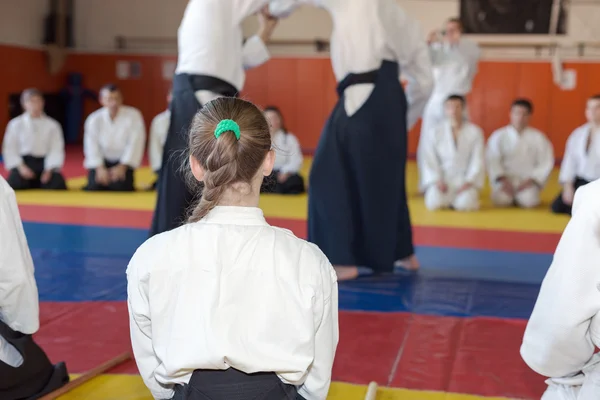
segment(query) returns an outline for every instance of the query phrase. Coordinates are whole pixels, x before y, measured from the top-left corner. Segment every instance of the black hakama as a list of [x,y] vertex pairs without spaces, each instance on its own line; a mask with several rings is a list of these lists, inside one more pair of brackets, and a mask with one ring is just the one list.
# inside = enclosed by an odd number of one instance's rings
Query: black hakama
[[[551,204],[551,209],[553,213],[571,215],[572,211],[572,205],[566,205],[562,199],[562,190]],[[590,181],[577,177],[574,183],[574,189],[575,191],[580,187],[585,185],[589,183]]]
[[305,192],[305,185],[303,177],[297,173],[290,174],[288,178],[284,182],[279,182],[278,179],[279,171],[273,171],[270,175],[264,178],[261,187],[261,193],[271,193],[291,195],[301,194]]
[[26,155],[22,157],[23,163],[33,171],[35,175],[33,179],[26,179],[21,176],[17,168],[11,169],[7,182],[15,190],[39,189],[56,190],[66,190],[67,188],[65,180],[62,174],[57,171],[52,171],[50,179],[45,183],[41,183],[41,177],[44,171],[45,161],[45,157],[37,157]]
[[[87,191],[103,191],[126,192],[130,192],[135,191],[134,168],[127,166],[124,179],[120,181],[111,182],[107,185],[102,185],[96,181],[96,169],[90,169],[88,172],[88,183],[84,189]],[[104,159],[104,167],[108,169],[117,166],[120,162],[112,162]]]
[[69,376],[64,363],[60,363],[54,366],[40,347],[34,341],[31,335],[27,335],[14,331],[5,323],[0,320],[0,335],[18,351],[23,358],[23,364],[16,368],[0,361],[0,400],[17,400],[33,398],[38,398],[63,386],[69,382]]
[[[308,239],[319,247],[334,265],[369,267],[378,273],[392,272],[395,261],[411,256],[414,252],[412,233],[405,186],[405,174],[407,151],[407,102],[404,90],[399,80],[399,66],[396,62],[384,61],[379,70],[361,74],[349,74],[338,86],[339,99],[325,126],[314,157],[309,182]],[[344,90],[349,86],[363,83],[374,83],[375,87],[365,104],[352,117],[347,115],[344,105]]]
[[175,389],[175,395],[172,400],[203,400],[207,399],[224,400],[232,399],[241,400],[305,400],[302,396],[298,394],[295,386],[284,384],[275,373],[266,373],[246,374],[230,367],[226,370],[195,370],[188,385],[182,386],[178,385]]
[[185,180],[185,173],[182,167],[187,160],[189,129],[195,115],[201,107],[196,97],[195,93],[200,90],[205,90],[231,97],[237,96],[238,90],[230,84],[217,78],[207,76],[183,74],[178,74],[173,78],[172,99],[170,106],[171,118],[163,152],[163,162],[157,184],[157,200],[150,232],[150,237],[180,226],[185,222],[188,209],[192,206],[196,198],[196,194],[191,191]]

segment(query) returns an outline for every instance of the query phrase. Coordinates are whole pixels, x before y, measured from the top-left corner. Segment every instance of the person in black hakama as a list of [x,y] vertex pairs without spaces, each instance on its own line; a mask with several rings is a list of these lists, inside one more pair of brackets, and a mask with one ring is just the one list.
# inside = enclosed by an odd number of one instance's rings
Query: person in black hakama
[[[359,275],[359,267],[366,267],[377,273],[392,272],[395,265],[413,270],[419,267],[414,251],[405,186],[405,170],[407,151],[407,132],[418,120],[430,95],[433,84],[432,70],[425,38],[418,23],[407,15],[394,0],[353,0],[349,2],[334,0],[280,0],[271,2],[270,12],[280,15],[303,3],[308,3],[324,8],[330,12],[335,28],[332,38],[332,64],[337,79],[339,100],[325,125],[315,154],[309,179],[308,239],[320,247],[336,268],[339,280],[352,279]],[[406,94],[400,81],[400,72],[406,74],[408,81]],[[358,25],[349,21],[362,21]]]
[[[205,0],[190,0],[178,31],[178,63],[173,83],[173,97],[170,105],[171,121],[163,152],[163,164],[157,184],[157,199],[150,232],[150,237],[182,225],[186,219],[186,213],[195,200],[195,196],[186,184],[185,175],[181,172],[182,156],[187,146],[188,130],[194,116],[201,107],[209,101],[220,96],[236,97],[242,88],[245,80],[244,68],[253,68],[266,62],[270,56],[265,44],[273,32],[276,22],[275,18],[266,18],[266,13],[260,11],[268,4],[268,0],[250,0],[236,7],[228,2],[217,2]],[[245,18],[259,12],[260,27],[258,34],[243,42],[241,23]]]

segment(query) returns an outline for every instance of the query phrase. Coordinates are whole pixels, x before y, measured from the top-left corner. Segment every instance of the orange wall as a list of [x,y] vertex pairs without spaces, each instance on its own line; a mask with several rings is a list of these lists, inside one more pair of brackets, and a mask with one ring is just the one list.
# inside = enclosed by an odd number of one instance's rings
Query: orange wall
[[[599,67],[598,63],[573,63],[565,66],[577,70],[577,88],[572,91],[562,91],[553,84],[550,64],[541,62],[495,62],[487,61],[481,63],[473,91],[468,98],[472,120],[481,126],[488,135],[495,129],[507,123],[509,103],[517,96],[524,96],[533,100],[535,108],[532,124],[547,133],[554,144],[557,157],[562,156],[566,139],[572,130],[584,121],[583,113],[586,97],[600,91],[600,75],[596,72]],[[19,91],[28,86],[36,86],[46,91],[58,90],[62,87],[67,72],[74,71],[83,73],[85,86],[96,91],[105,82],[117,82],[121,87],[127,103],[139,108],[144,114],[148,125],[153,116],[165,109],[165,98],[171,82],[162,78],[163,61],[175,59],[168,56],[125,56],[101,54],[74,54],[69,56],[64,70],[56,76],[49,76],[46,71],[45,57],[42,51],[21,49],[12,47],[0,47],[0,57],[7,61],[0,66],[2,81],[0,88],[0,109],[7,110],[8,93]],[[272,60],[259,68],[249,71],[243,96],[262,106],[270,104],[277,105],[282,109],[288,128],[299,136],[302,145],[307,151],[315,148],[324,122],[336,101],[335,82],[328,59],[308,58],[281,58]],[[118,60],[140,61],[142,73],[142,78],[122,81],[116,79],[116,64]],[[409,136],[409,152],[414,155],[418,138],[418,127]],[[0,113],[0,126],[6,126],[7,111]],[[90,101],[86,106],[86,112],[91,111],[98,106]]]

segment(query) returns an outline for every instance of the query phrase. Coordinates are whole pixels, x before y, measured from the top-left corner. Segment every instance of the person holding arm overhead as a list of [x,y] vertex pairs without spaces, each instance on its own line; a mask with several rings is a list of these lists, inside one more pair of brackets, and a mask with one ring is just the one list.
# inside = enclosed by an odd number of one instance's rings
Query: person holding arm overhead
[[590,97],[587,101],[585,112],[587,123],[574,130],[567,140],[566,147],[561,166],[559,176],[559,182],[562,186],[562,192],[556,197],[551,206],[552,212],[560,214],[571,214],[572,206],[575,192],[580,187],[592,181],[600,178],[600,94]]
[[[269,0],[189,0],[178,31],[178,61],[173,83],[173,96],[171,104],[171,123],[164,147],[163,162],[157,185],[157,199],[150,231],[150,236],[175,228],[185,222],[186,214],[194,200],[194,194],[186,186],[184,177],[179,171],[181,155],[185,152],[187,141],[187,131],[196,112],[209,101],[220,96],[236,97],[243,88],[245,80],[245,70],[259,66],[266,62],[270,57],[266,44],[270,38],[276,25],[276,19],[268,17],[265,8]],[[254,14],[259,14],[259,32],[243,42],[242,21]]]
[[[300,4],[311,4],[328,10],[333,20],[334,29],[331,39],[331,61],[338,85],[339,100],[325,125],[313,162],[309,180],[308,236],[310,241],[318,245],[334,264],[340,280],[357,278],[362,266],[378,273],[392,272],[396,266],[416,271],[420,266],[414,252],[410,219],[406,196],[405,173],[407,150],[407,133],[421,115],[433,87],[433,78],[428,49],[421,29],[417,21],[408,16],[395,0],[272,0],[269,7],[270,13],[278,17],[288,15]],[[400,80],[401,74],[409,81],[405,92]]]
[[136,108],[124,105],[122,95],[118,87],[109,83],[100,90],[100,100],[103,107],[89,115],[84,126],[84,166],[88,171],[88,182],[84,190],[91,191],[135,191],[134,170],[140,166],[143,158],[146,138],[145,124],[141,112]]
[[554,166],[554,155],[553,146],[545,134],[529,125],[529,120],[533,110],[531,102],[525,99],[516,99],[511,106],[510,117],[511,124],[497,130],[490,136],[487,144],[486,159],[490,183],[492,187],[492,202],[499,207],[506,207],[516,205],[523,208],[530,208],[537,207],[540,203],[540,195]]
[[65,156],[64,136],[62,128],[58,122],[44,114],[44,99],[42,94],[38,89],[25,89],[21,95],[21,103],[25,112],[9,122],[4,138],[2,152],[5,167],[9,172],[8,183],[15,190],[37,189],[62,190],[68,189],[61,171],[64,164]]
[[193,120],[189,135],[188,161],[184,166],[196,191],[203,190],[202,196],[185,225],[151,237],[136,251],[127,268],[129,309],[132,347],[141,376],[155,399],[194,400],[218,399],[257,400],[281,400],[286,399],[325,400],[329,391],[333,363],[339,337],[338,318],[338,289],[335,270],[318,247],[294,236],[292,232],[268,225],[259,206],[260,189],[263,179],[272,173],[275,158],[269,126],[261,110],[251,103],[233,97],[220,97],[205,104]]

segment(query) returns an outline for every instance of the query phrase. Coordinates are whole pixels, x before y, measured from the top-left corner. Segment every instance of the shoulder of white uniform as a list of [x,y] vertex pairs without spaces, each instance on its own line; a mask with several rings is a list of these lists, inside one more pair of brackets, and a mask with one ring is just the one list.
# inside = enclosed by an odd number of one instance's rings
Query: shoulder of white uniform
[[25,118],[25,114],[22,114],[10,120],[7,125],[7,128],[12,128],[18,125],[19,124],[24,122]]
[[467,123],[470,130],[474,135],[481,136],[482,138],[484,137],[484,133],[482,128],[479,126],[471,122],[469,122]]
[[139,109],[132,106],[124,105],[120,106],[128,113],[132,115],[136,115],[137,116],[142,117],[143,115]]
[[507,132],[507,127],[509,126],[504,126],[502,127],[497,129],[492,132],[489,137],[488,140],[489,141],[497,140],[503,135]]
[[586,123],[574,129],[569,137],[569,138],[572,136],[577,136],[586,134],[586,130],[588,129],[589,125],[590,124]]
[[142,243],[136,250],[133,255],[127,268],[127,273],[130,273],[130,268],[143,269],[150,272],[152,269],[151,261],[158,261],[161,259],[161,255],[170,248],[172,252],[174,245],[177,241],[175,239],[182,229],[188,229],[187,225],[184,225],[175,229],[152,236]]
[[528,127],[527,130],[531,135],[541,140],[549,140],[548,137],[548,135],[542,131],[536,128],[532,127]]
[[58,121],[51,117],[47,115],[45,115],[44,118],[47,123],[51,125],[55,128],[58,128],[62,130],[62,127]]
[[600,215],[600,202],[598,202],[598,198],[600,198],[600,178],[587,184],[579,187],[576,191],[574,201],[574,213],[579,209],[593,209],[599,213],[596,215]]
[[96,119],[100,118],[101,115],[104,110],[104,108],[100,108],[90,113],[87,118],[86,121],[93,121]]

